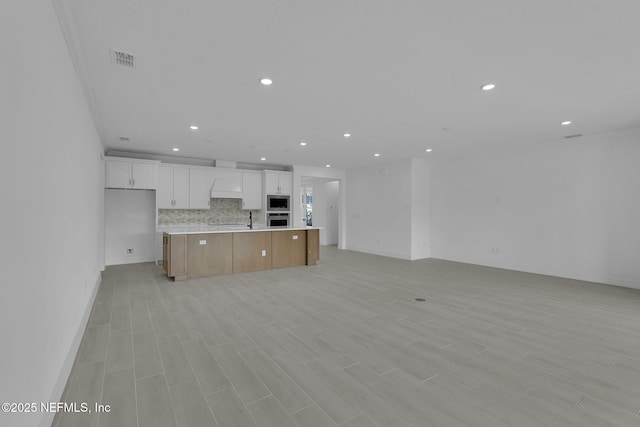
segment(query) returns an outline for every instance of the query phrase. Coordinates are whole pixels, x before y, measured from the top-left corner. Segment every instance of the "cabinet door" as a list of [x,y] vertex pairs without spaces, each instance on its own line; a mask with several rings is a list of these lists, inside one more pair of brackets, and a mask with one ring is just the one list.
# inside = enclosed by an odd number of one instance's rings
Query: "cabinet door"
[[262,175],[258,173],[243,173],[243,190],[242,209],[247,210],[258,210],[262,209]]
[[232,233],[209,233],[205,234],[191,234],[187,236],[188,266],[188,274],[189,278],[205,277],[214,275],[229,274],[233,271],[233,263],[232,254],[233,248]]
[[211,189],[212,179],[210,170],[206,169],[201,169],[193,168],[189,170],[189,207],[192,209],[209,209],[210,205]]
[[132,181],[131,163],[130,161],[106,160],[105,165],[106,174],[105,187],[110,188],[129,188],[132,186],[131,179]]
[[314,229],[312,230],[307,230],[307,258],[306,265],[316,265],[319,258],[319,229]]
[[290,195],[292,194],[292,174],[286,173],[284,173],[279,175],[279,182],[280,192],[281,194]]
[[140,189],[156,189],[156,174],[157,166],[154,164],[144,163],[140,163],[132,162],[132,184],[133,188]]
[[265,195],[275,194],[279,194],[279,176],[274,173],[264,173],[265,187]]
[[167,166],[158,166],[158,184],[156,192],[156,207],[159,209],[170,209],[174,208],[173,201],[173,167]]
[[187,235],[175,235],[169,236],[170,240],[168,250],[168,276],[172,277],[176,280],[183,280],[187,278],[188,266]]
[[283,268],[302,265],[306,264],[307,255],[306,230],[285,230],[281,231],[272,231],[272,268]]
[[175,167],[173,169],[173,198],[174,202],[173,209],[189,209],[189,168]]
[[272,232],[247,232],[245,233],[233,233],[233,273],[255,271],[271,269],[271,246],[272,248],[271,236]]

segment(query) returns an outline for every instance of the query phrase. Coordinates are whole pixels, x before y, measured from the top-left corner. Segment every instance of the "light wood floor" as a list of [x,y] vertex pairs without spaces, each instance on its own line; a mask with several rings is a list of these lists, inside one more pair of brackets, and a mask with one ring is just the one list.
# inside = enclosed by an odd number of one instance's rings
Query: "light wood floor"
[[65,401],[110,404],[110,414],[64,414],[56,418],[53,426],[243,426],[358,426],[640,426],[640,291],[603,285],[436,260],[405,261],[345,251],[323,247],[319,266],[249,273],[171,283],[163,275],[160,267],[150,264],[110,267],[106,270],[65,395]]

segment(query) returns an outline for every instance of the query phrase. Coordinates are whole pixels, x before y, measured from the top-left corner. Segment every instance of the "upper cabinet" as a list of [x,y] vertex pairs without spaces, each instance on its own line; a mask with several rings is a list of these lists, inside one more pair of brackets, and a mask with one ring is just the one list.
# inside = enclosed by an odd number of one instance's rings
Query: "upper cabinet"
[[225,198],[240,199],[240,209],[245,210],[263,210],[264,194],[283,194],[290,195],[292,190],[292,172],[262,171],[161,163],[159,161],[132,159],[113,157],[105,157],[105,188],[142,189],[156,189],[156,209],[211,209],[211,198]]
[[241,209],[246,210],[261,210],[263,201],[262,188],[262,173],[257,171],[242,171],[243,188]]
[[163,164],[158,167],[158,185],[156,195],[156,204],[158,209],[189,209],[190,186],[189,181],[189,168],[184,166]]
[[157,189],[156,180],[159,161],[153,161],[112,157],[105,157],[105,188],[136,189],[146,189],[153,190]]
[[213,182],[213,178],[211,170],[213,168],[189,168],[189,209],[210,209],[211,191]]
[[292,195],[292,172],[268,171],[264,171],[265,195],[275,194]]

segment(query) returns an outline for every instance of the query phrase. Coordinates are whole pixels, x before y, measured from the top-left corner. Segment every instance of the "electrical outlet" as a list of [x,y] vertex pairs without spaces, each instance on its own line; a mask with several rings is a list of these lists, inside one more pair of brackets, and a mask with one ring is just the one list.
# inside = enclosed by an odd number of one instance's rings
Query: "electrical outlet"
[[205,240],[199,240],[199,245],[206,245],[207,243],[207,241]]
[[127,250],[126,248],[126,253],[129,254],[133,254],[133,250],[134,252],[133,248],[128,248]]
[[261,253],[262,257],[265,257],[266,255],[266,250],[262,250]]
[[293,235],[292,239],[294,240],[298,240],[298,235]]

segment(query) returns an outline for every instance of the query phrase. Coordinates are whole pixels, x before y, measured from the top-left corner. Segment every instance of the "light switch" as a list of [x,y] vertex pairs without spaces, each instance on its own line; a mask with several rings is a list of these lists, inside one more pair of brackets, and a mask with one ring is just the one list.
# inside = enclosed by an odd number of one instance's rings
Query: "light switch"
[[298,240],[298,235],[293,235],[292,239],[294,240]]
[[206,245],[207,241],[205,240],[199,240],[199,245]]
[[263,258],[264,257],[266,256],[266,250],[262,250],[261,253]]

